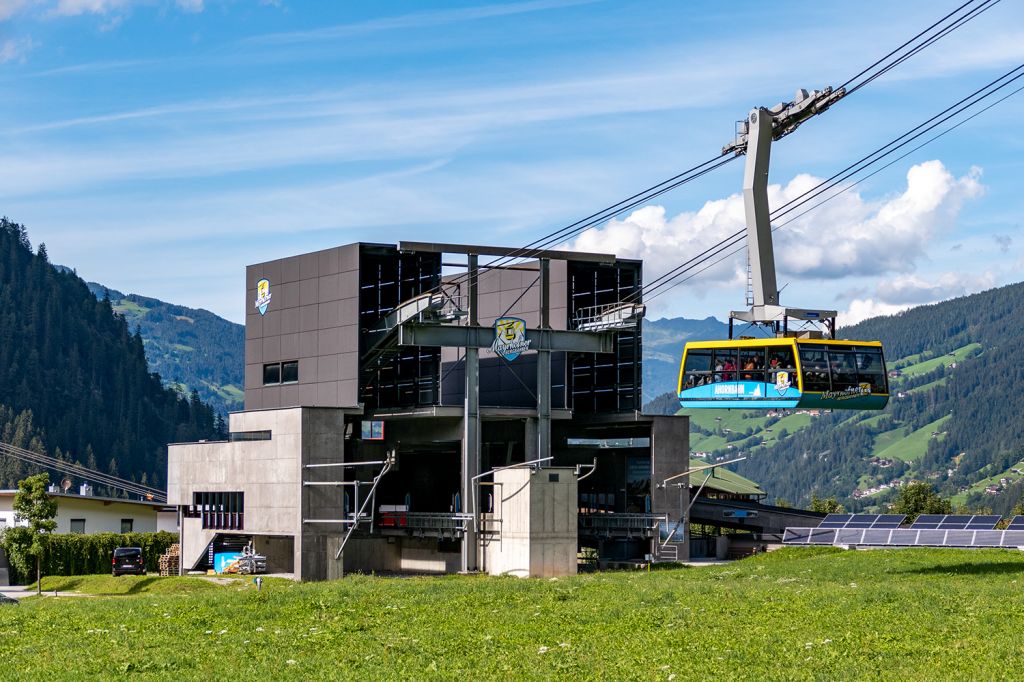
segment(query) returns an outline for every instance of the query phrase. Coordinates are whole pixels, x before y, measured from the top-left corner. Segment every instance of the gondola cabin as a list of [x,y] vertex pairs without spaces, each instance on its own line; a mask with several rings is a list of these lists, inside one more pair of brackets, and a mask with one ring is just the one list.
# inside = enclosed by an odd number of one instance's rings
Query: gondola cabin
[[881,343],[837,340],[782,338],[689,342],[684,348],[678,386],[678,397],[683,408],[807,408],[872,410],[885,408],[889,397],[886,371]]

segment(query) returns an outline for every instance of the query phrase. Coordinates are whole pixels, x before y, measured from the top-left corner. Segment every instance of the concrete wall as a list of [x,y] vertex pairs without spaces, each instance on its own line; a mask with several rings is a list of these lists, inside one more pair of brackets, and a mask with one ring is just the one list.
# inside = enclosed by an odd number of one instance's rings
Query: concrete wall
[[[428,538],[419,539],[403,537],[379,538],[358,538],[350,540],[346,546],[343,559],[346,572],[427,573],[453,573],[460,569],[461,558],[459,553],[438,551],[437,540]],[[337,551],[338,542],[333,540],[328,545],[331,552],[331,560]],[[339,574],[330,577],[341,577]]]
[[[340,524],[302,524],[301,519],[340,519],[343,515],[344,488],[335,486],[301,486],[301,515],[296,531],[298,539],[296,573],[302,580],[324,580],[329,578],[329,565],[335,562],[334,553],[328,550],[327,543],[330,538],[340,538],[346,528]],[[340,409],[302,409],[301,464],[341,463],[345,461],[344,414]],[[301,481],[338,481],[343,477],[342,469],[333,467],[302,470]]]
[[[71,519],[84,519],[86,534],[106,532],[121,533],[121,519],[133,519],[132,532],[157,532],[158,507],[152,505],[121,501],[114,501],[104,498],[55,495],[58,504],[56,533],[71,533]],[[14,526],[13,498],[14,492],[0,495],[0,528]]]
[[[245,299],[246,321],[245,377],[245,410],[299,406],[353,406],[357,404],[358,362],[359,244],[345,246],[247,266]],[[263,364],[291,360],[299,361],[298,383],[275,386],[263,386]],[[254,304],[256,297],[256,283],[262,278],[269,279],[271,299],[265,315],[260,315]]]
[[[652,512],[656,514],[668,514],[670,525],[678,522],[683,512],[689,504],[689,477],[678,478],[661,488],[661,483],[667,478],[689,469],[689,418],[681,416],[656,416],[652,418],[651,437],[651,480]],[[688,524],[683,525],[673,538],[679,560],[689,560],[689,541]]]
[[524,577],[549,577],[575,574],[577,567],[577,479],[573,468],[563,467],[546,468],[535,472],[530,468],[522,467],[496,472],[494,476],[496,494],[498,499],[494,516],[500,528],[500,539],[490,541],[485,550],[487,569],[491,575],[509,574]]
[[[290,409],[235,413],[230,415],[231,432],[270,430],[272,435],[271,440],[180,444],[170,445],[168,449],[168,503],[177,506],[192,505],[194,492],[242,492],[244,496],[244,531],[261,534],[294,536],[300,528],[302,409]],[[201,518],[183,520],[183,562],[190,566],[197,558],[192,538],[199,536],[207,539],[197,551],[202,551],[215,531],[201,533]]]

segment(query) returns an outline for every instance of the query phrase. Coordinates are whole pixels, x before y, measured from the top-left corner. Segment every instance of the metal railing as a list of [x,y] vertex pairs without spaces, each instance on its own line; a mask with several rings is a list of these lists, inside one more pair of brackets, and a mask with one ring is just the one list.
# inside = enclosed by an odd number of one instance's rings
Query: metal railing
[[636,328],[645,314],[645,305],[638,303],[618,303],[580,308],[575,311],[573,322],[573,328],[577,331],[601,331]]
[[661,514],[633,513],[601,513],[597,514],[579,514],[578,523],[580,529],[602,534],[622,534],[630,536],[652,537],[656,535],[660,526],[668,521],[667,515]]

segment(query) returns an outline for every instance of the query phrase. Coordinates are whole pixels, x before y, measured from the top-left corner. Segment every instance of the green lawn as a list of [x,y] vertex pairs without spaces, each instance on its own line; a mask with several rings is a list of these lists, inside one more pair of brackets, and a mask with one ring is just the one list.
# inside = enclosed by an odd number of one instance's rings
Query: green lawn
[[716,567],[587,575],[553,580],[452,576],[437,578],[352,577],[338,582],[304,585],[272,582],[259,593],[245,580],[192,593],[174,579],[155,579],[132,595],[83,598],[31,598],[16,606],[0,606],[0,653],[6,678],[55,679],[109,679],[131,672],[134,679],[210,680],[215,679],[577,679],[700,680],[881,679],[885,680],[1020,679],[1024,674],[1024,611],[1015,595],[1024,578],[1024,556],[1014,551],[909,550],[855,551],[792,549]]

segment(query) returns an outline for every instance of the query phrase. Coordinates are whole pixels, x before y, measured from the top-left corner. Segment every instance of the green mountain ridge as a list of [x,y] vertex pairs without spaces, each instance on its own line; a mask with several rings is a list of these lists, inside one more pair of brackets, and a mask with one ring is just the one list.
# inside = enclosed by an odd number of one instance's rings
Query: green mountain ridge
[[[918,307],[895,316],[875,318],[838,331],[841,338],[879,339],[885,344],[888,368],[900,374],[890,380],[892,397],[886,409],[879,412],[834,412],[815,416],[729,410],[691,410],[691,449],[714,457],[748,456],[735,470],[760,483],[770,495],[806,504],[811,494],[836,497],[852,510],[882,506],[894,493],[894,482],[916,479],[929,481],[959,504],[1007,514],[1024,492],[1024,475],[1012,471],[1024,460],[1024,422],[1019,417],[1024,399],[1016,388],[1024,377],[1024,367],[1013,361],[1020,335],[1015,323],[1024,311],[1024,284],[1015,284],[936,304]],[[668,394],[649,406],[650,411],[677,412]]]
[[140,331],[151,371],[158,373],[168,385],[187,395],[196,390],[203,401],[209,403],[221,414],[243,409],[244,401],[244,326],[228,321],[205,309],[195,309],[136,294],[126,294],[94,282],[87,282],[88,287],[98,299],[109,297],[113,310],[123,316],[131,329]]
[[[139,332],[132,333],[124,317],[115,313],[108,300],[98,300],[83,281],[72,272],[50,265],[43,244],[34,254],[24,227],[0,218],[0,438],[10,444],[85,464],[91,468],[160,486],[166,478],[166,443],[223,436],[223,426],[213,409],[193,393],[186,397],[162,385],[158,376],[150,372]],[[0,458],[0,486],[9,487],[32,470],[27,465],[9,458]]]

